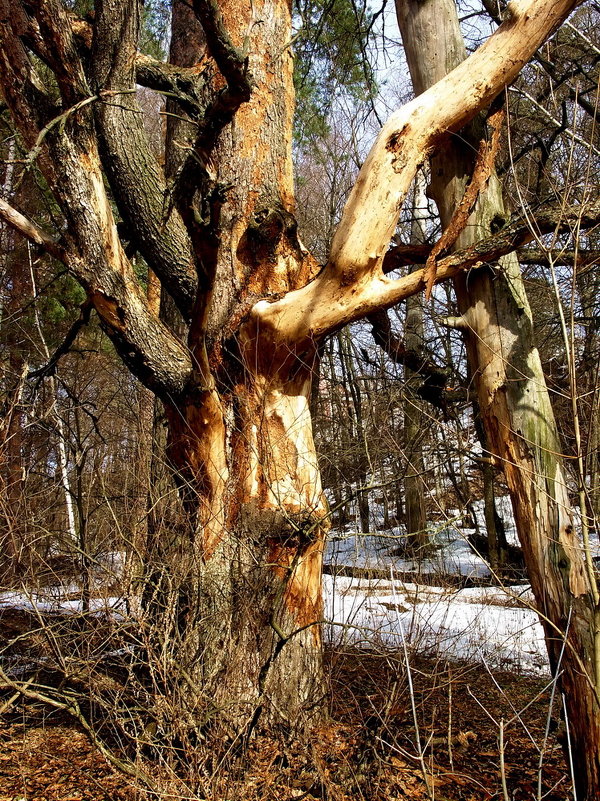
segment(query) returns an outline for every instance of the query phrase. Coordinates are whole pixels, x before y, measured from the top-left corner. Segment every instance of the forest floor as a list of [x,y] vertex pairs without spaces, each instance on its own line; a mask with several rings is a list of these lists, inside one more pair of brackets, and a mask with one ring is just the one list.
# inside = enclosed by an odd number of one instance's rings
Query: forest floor
[[[330,717],[306,742],[293,743],[266,736],[257,737],[226,762],[220,756],[234,747],[203,742],[193,751],[159,765],[154,754],[132,754],[116,739],[110,719],[93,723],[114,757],[130,759],[138,779],[113,768],[71,715],[9,689],[0,692],[0,801],[249,801],[393,801],[403,799],[438,801],[566,801],[572,797],[568,770],[561,745],[560,709],[549,711],[552,689],[542,633],[526,583],[503,586],[469,542],[467,530],[440,525],[434,535],[436,547],[417,563],[396,553],[402,530],[358,535],[350,529],[330,538],[324,587],[327,653],[326,663]],[[91,599],[89,615],[82,614],[81,588],[65,575],[51,587],[0,593],[0,665],[22,683],[30,675],[57,688],[60,672],[48,669],[55,649],[95,655],[100,669],[109,655],[127,654],[128,630],[123,596],[114,597],[110,580],[100,575],[108,590]],[[181,747],[153,739],[162,754],[181,753]],[[84,693],[77,696],[85,716],[94,715]],[[118,577],[118,559],[108,563],[106,577]],[[148,792],[140,777],[153,779],[154,791]],[[509,534],[514,538],[509,512],[505,511]]]
[[[475,801],[509,798],[513,801],[537,800],[540,753],[544,750],[541,797],[547,801],[564,801],[572,796],[557,730],[549,735],[543,748],[550,696],[547,679],[488,671],[482,667],[411,658],[409,671],[401,655],[354,652],[328,653],[327,662],[330,696],[331,720],[319,729],[309,744],[290,746],[268,738],[255,739],[246,751],[244,772],[222,770],[203,778],[193,790],[144,795],[131,778],[114,770],[91,744],[84,732],[64,714],[36,702],[16,700],[0,716],[0,801],[137,801],[144,798],[246,801],[314,799],[384,801],[399,799],[425,799]],[[502,720],[504,745],[501,753],[499,739]],[[502,772],[506,783],[506,797],[502,788]],[[8,696],[0,697],[0,709]]]

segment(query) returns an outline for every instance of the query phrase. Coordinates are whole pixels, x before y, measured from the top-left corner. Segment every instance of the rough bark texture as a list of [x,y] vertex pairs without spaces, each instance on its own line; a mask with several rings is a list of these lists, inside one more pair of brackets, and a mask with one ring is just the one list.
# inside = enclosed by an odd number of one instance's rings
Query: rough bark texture
[[[529,576],[544,629],[552,670],[559,678],[566,699],[578,797],[595,799],[600,791],[600,715],[596,645],[598,627],[594,581],[586,569],[582,545],[573,524],[565,471],[560,459],[561,447],[538,353],[534,345],[532,319],[516,255],[510,254],[497,263],[469,276],[458,275],[455,284],[469,359],[490,451],[505,473]],[[448,70],[466,57],[453,0],[429,0],[425,3],[408,0],[397,4],[397,12],[416,93],[422,92],[442,78]],[[474,124],[443,143],[432,160],[431,188],[444,226],[448,226],[468,187],[481,127]],[[506,219],[500,185],[493,169],[481,189],[472,216],[456,240],[458,248],[488,235],[494,219]]]
[[[291,56],[280,44],[291,37],[288,8],[255,6],[252,13],[234,4],[221,10],[233,48],[240,48],[250,30],[248,70],[254,85],[252,97],[237,110],[236,123],[216,136],[201,183],[205,233],[215,241],[201,253],[203,297],[199,296],[188,340],[197,368],[193,387],[178,404],[166,404],[170,432],[168,449],[196,535],[184,582],[189,619],[183,652],[191,655],[189,670],[213,716],[238,731],[274,722],[296,729],[319,717],[323,702],[320,623],[322,616],[320,581],[325,514],[308,409],[312,361],[300,366],[291,353],[280,363],[272,359],[273,342],[253,325],[239,327],[255,298],[285,292],[306,281],[312,263],[301,250],[295,232],[291,162]],[[177,58],[185,63],[204,44],[192,28]],[[170,150],[167,169],[176,177],[191,167]],[[207,107],[216,106],[223,85],[217,77],[205,94]],[[169,137],[180,142],[194,132],[182,123],[172,122]],[[177,32],[189,11],[179,10]]]
[[[214,723],[236,735],[273,722],[299,729],[318,717],[321,706],[321,566],[326,514],[313,442],[309,406],[318,342],[347,323],[393,304],[423,287],[423,271],[401,280],[387,279],[381,266],[403,200],[419,164],[448,129],[458,130],[497,94],[574,5],[574,0],[523,0],[511,3],[512,15],[471,62],[390,119],[361,172],[333,242],[330,262],[321,272],[297,239],[290,154],[293,106],[290,4],[281,0],[229,1],[196,0],[191,6],[206,35],[206,50],[198,63],[164,67],[135,53],[141,4],[127,0],[102,0],[90,25],[74,19],[59,0],[0,0],[0,63],[4,98],[64,216],[64,241],[57,243],[2,202],[0,213],[12,226],[62,259],[82,284],[123,361],[165,404],[169,425],[169,452],[191,525],[181,532],[166,532],[171,560],[145,588],[146,610],[163,614],[164,625],[153,629],[172,682],[181,688],[195,728]],[[135,95],[137,79],[159,88],[168,86],[193,124],[184,137],[185,160],[169,159],[164,173],[147,144]],[[148,305],[118,233],[136,246],[191,325],[166,325]],[[56,91],[45,89],[32,54],[54,72]],[[463,264],[437,265],[437,281],[456,273]],[[112,198],[125,225],[117,228]]]
[[[424,411],[421,400],[415,391],[421,382],[418,373],[405,365],[404,410],[404,448],[407,465],[404,481],[406,520],[406,528],[408,536],[408,545],[423,556],[428,543],[428,538],[423,476],[425,471],[422,444],[426,428]],[[424,321],[422,299],[416,295],[407,299],[404,341],[407,350],[422,354],[424,342]],[[411,244],[422,245],[426,240],[424,218],[426,213],[425,180],[420,171],[416,176],[413,203],[413,218],[411,226]]]

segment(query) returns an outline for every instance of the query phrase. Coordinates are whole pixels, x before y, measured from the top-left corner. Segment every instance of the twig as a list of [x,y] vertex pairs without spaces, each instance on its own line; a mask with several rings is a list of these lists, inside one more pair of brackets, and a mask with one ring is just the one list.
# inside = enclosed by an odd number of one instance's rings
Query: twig
[[28,698],[39,701],[67,713],[79,722],[93,744],[100,752],[108,762],[122,772],[141,781],[150,789],[154,791],[158,790],[158,786],[150,776],[129,761],[122,760],[115,756],[94,731],[83,714],[76,699],[72,698],[65,702],[30,688],[30,681],[26,684],[20,684],[10,679],[0,666],[0,686],[5,686]]
[[510,801],[507,787],[504,754],[504,719],[501,717],[499,725],[499,744],[500,766],[500,771],[504,801]]
[[568,713],[567,708],[565,694],[562,692],[563,711],[565,723],[569,764],[571,776],[573,795],[574,801],[577,801],[577,795],[572,751]]
[[396,612],[401,635],[405,664],[406,668],[411,708],[415,730],[415,736],[419,760],[423,777],[429,798],[433,800],[433,793],[430,784],[424,757],[424,750],[421,746],[420,733],[415,699],[414,688],[412,680],[412,674],[406,641],[403,627],[398,610],[398,605],[396,599],[395,584],[394,580],[393,567],[390,565],[390,576],[392,587],[392,594],[396,607]]
[[55,374],[57,365],[61,357],[69,352],[80,330],[89,322],[91,311],[93,307],[90,301],[85,301],[80,308],[80,314],[78,318],[72,325],[61,344],[56,349],[46,364],[28,374],[28,379],[49,377]]
[[78,111],[95,101],[101,100],[107,97],[124,94],[134,93],[136,89],[127,89],[118,91],[103,91],[96,95],[92,95],[80,101],[61,114],[50,120],[40,131],[33,147],[25,157],[24,162],[27,170],[30,168],[33,162],[37,159],[44,141],[49,132],[58,125],[62,130],[70,117]]

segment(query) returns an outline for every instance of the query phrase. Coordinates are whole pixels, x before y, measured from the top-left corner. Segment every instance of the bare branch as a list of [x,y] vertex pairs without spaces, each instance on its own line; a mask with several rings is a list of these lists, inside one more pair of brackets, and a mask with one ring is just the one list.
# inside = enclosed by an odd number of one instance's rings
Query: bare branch
[[468,392],[464,387],[456,388],[447,387],[449,371],[436,365],[428,354],[419,353],[405,347],[404,342],[394,333],[386,310],[380,310],[368,316],[368,320],[372,326],[372,334],[375,341],[394,363],[403,365],[419,375],[422,380],[421,385],[416,389],[417,395],[446,414],[449,405],[464,402],[468,399]]
[[552,115],[544,105],[543,105],[528,92],[521,88],[515,87],[510,87],[509,91],[524,98],[534,106],[538,112],[550,122],[554,126],[558,129],[565,130],[569,138],[581,145],[596,155],[600,155],[600,150],[589,141],[583,137],[571,128],[565,128],[562,122]]
[[[537,209],[531,209],[527,215],[516,215],[510,220],[495,234],[467,248],[458,251],[439,261],[438,266],[447,267],[462,264],[464,269],[469,269],[479,262],[490,263],[517,249],[520,262],[526,264],[546,264],[551,253],[555,263],[573,264],[575,260],[580,267],[592,263],[600,257],[600,252],[593,250],[559,250],[555,248],[546,252],[540,248],[528,248],[522,247],[539,235],[550,233],[568,233],[578,226],[582,231],[600,225],[600,202],[565,208],[558,205],[547,205]],[[422,263],[430,256],[432,245],[416,245],[399,243],[390,249],[386,255],[383,265],[383,273],[389,273],[404,266]],[[535,229],[535,235],[532,230],[532,224]]]
[[459,130],[494,99],[514,78],[543,41],[559,26],[576,4],[576,0],[561,0],[555,3],[548,0],[515,0],[509,6],[510,16],[482,46],[444,78],[391,116],[385,125],[364,164],[349,198],[332,244],[330,262],[326,270],[346,286],[367,275],[376,276],[394,231],[401,205],[408,191],[417,168],[448,132]]
[[588,268],[593,265],[600,264],[600,250],[576,249],[561,249],[555,248],[550,251],[544,250],[540,248],[532,248],[528,247],[517,250],[518,258],[521,264],[549,266],[551,260],[553,265],[558,266],[576,266],[579,272],[584,267]]
[[[191,360],[188,353],[163,324],[150,312],[140,291],[135,288],[135,278],[123,275],[104,266],[99,259],[95,260],[91,268],[75,253],[68,251],[26,217],[0,198],[0,217],[15,230],[65,264],[85,289],[100,318],[102,324],[124,361],[142,382],[162,397],[170,397],[183,391],[191,374],[192,369]],[[63,353],[56,353],[57,358]]]
[[47,363],[42,367],[29,373],[27,378],[43,378],[55,375],[59,359],[68,353],[73,345],[81,329],[89,322],[92,306],[90,302],[86,301],[81,307],[80,315],[72,325],[63,341],[54,352]]
[[422,354],[406,348],[403,342],[393,331],[387,312],[383,309],[370,314],[367,318],[372,327],[372,334],[375,341],[396,364],[400,364],[409,368],[415,373],[436,374],[446,373],[439,366],[435,364],[427,354]]
[[176,66],[166,62],[161,62],[147,55],[138,53],[136,57],[135,66],[136,82],[140,85],[159,92],[178,103],[181,109],[193,119],[200,119],[204,113],[204,105],[200,101],[198,94],[198,86],[202,79],[202,73],[196,68],[185,68]]
[[[198,119],[203,115],[204,107],[200,100],[198,93],[198,87],[203,85],[202,76],[203,71],[199,66],[189,67],[182,67],[166,62],[161,61],[138,51],[135,57],[135,66],[136,84],[158,92],[177,102],[183,111],[193,119]],[[83,19],[71,12],[70,16],[72,32],[75,37],[79,53],[88,58],[91,52],[93,37],[93,28],[89,21]]]
[[[325,268],[316,279],[302,289],[292,292],[275,302],[260,301],[253,307],[251,319],[258,318],[261,326],[273,327],[273,337],[281,340],[282,346],[299,350],[312,348],[316,342],[347,324],[363,318],[381,309],[387,309],[424,289],[426,277],[425,269],[417,270],[403,277],[391,280],[382,273],[374,276],[368,275],[350,285],[350,295]],[[506,225],[495,235],[447,256],[437,263],[435,282],[437,284],[454,277],[464,270],[488,268],[499,259],[545,233],[570,233],[577,227],[581,230],[600,224],[600,201],[589,204],[562,209],[555,206],[530,212],[527,216],[519,216]],[[422,262],[423,247],[400,246],[401,258],[406,259],[406,247],[410,247],[418,256],[415,261]],[[392,256],[387,263],[394,264]]]
[[0,198],[0,216],[6,223],[33,243],[44,248],[52,256],[66,265],[68,264],[68,255],[65,249],[50,236],[10,205],[4,199]]
[[504,109],[497,109],[489,118],[492,135],[490,143],[483,137],[480,142],[473,173],[460,202],[457,206],[448,225],[444,230],[439,240],[434,246],[425,265],[426,276],[425,299],[429,300],[435,279],[436,267],[436,257],[443,252],[448,252],[457,240],[459,235],[464,229],[480,194],[492,174],[499,145],[500,126],[504,118]]

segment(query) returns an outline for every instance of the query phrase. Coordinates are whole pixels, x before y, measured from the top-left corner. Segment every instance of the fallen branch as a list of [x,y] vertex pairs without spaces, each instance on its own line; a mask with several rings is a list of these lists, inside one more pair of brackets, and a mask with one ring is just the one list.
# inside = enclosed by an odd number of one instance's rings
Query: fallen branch
[[158,786],[150,776],[130,761],[125,761],[118,758],[97,735],[83,714],[76,699],[67,695],[64,700],[60,700],[50,695],[31,688],[31,681],[21,684],[10,679],[0,666],[0,688],[13,689],[15,693],[33,700],[38,701],[65,712],[75,719],[80,724],[92,743],[109,763],[120,771],[141,781],[145,786],[154,791],[158,790]]

